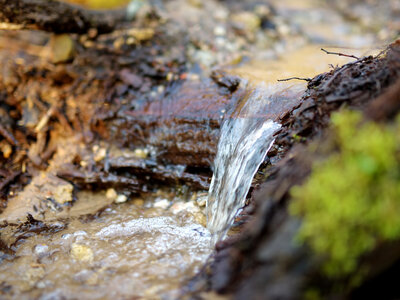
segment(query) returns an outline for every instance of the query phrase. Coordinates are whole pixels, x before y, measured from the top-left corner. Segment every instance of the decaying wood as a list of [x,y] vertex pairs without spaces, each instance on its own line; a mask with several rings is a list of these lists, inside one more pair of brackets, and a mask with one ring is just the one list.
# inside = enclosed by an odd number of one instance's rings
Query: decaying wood
[[43,30],[55,33],[85,33],[91,29],[95,29],[100,33],[105,33],[113,31],[117,25],[126,19],[126,14],[125,10],[103,11],[99,11],[87,10],[81,7],[66,3],[52,0],[0,0],[0,22],[22,25],[26,28],[30,28]]
[[[291,200],[290,188],[301,183],[310,175],[313,160],[321,158],[328,154],[322,148],[314,153],[310,153],[305,147],[297,144],[293,138],[295,135],[309,139],[314,139],[320,143],[326,138],[323,129],[328,126],[331,112],[337,110],[345,103],[352,108],[363,110],[367,107],[367,117],[377,120],[391,119],[400,109],[398,92],[400,72],[399,64],[400,56],[399,45],[393,44],[389,49],[385,57],[364,58],[316,77],[310,82],[302,102],[288,117],[281,132],[277,137],[276,146],[285,153],[284,158],[268,171],[269,178],[253,196],[257,209],[252,221],[246,224],[246,229],[238,236],[217,245],[217,252],[212,263],[189,286],[189,290],[201,290],[207,288],[223,294],[230,294],[233,299],[302,299],[306,289],[313,286],[324,287],[331,298],[343,299],[345,295],[331,289],[334,284],[319,273],[319,261],[303,246],[292,243],[300,225],[300,220],[290,215],[287,208]],[[375,277],[390,267],[399,257],[398,244],[392,243],[386,248],[379,248],[368,258],[374,261],[367,284],[372,284]]]

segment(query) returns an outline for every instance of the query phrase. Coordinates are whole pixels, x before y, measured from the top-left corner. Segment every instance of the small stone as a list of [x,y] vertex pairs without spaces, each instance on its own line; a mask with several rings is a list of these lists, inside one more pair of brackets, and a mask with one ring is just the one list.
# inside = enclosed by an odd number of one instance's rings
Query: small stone
[[128,33],[129,35],[135,38],[139,42],[148,40],[152,39],[155,34],[155,31],[151,28],[133,28],[128,31]]
[[201,196],[196,199],[196,202],[199,207],[205,207],[206,205],[208,196],[206,194],[205,196]]
[[7,143],[2,144],[4,145],[0,145],[0,150],[3,154],[3,157],[6,159],[8,159],[11,155],[13,151],[12,150],[12,146]]
[[89,29],[88,33],[88,37],[92,39],[94,39],[98,34],[98,30],[96,28],[92,28],[90,29]]
[[48,245],[44,244],[39,244],[34,247],[34,252],[37,256],[42,257],[47,254],[49,249]]
[[254,10],[257,15],[259,16],[268,17],[272,15],[272,12],[269,6],[264,4],[260,4],[256,6]]
[[147,158],[147,157],[149,153],[148,149],[146,149],[138,148],[134,150],[134,153],[133,153],[135,157],[143,159]]
[[278,26],[277,31],[278,31],[280,35],[285,36],[289,35],[291,31],[290,27],[289,26],[285,24],[282,24]]
[[132,200],[132,203],[136,206],[142,207],[144,204],[144,200],[140,198],[136,198]]
[[195,222],[205,227],[206,227],[206,216],[202,213],[198,212],[200,213],[194,213],[194,216]]
[[169,212],[170,210],[173,214],[177,214],[185,209],[185,203],[181,201],[177,202],[176,202],[170,207]]
[[102,160],[106,157],[106,154],[107,152],[105,148],[101,148],[97,151],[96,152],[94,158],[95,161],[98,162]]
[[226,34],[226,29],[222,26],[216,26],[214,29],[214,35],[219,36],[225,36]]
[[39,281],[36,285],[37,288],[42,289],[46,288],[48,286],[48,282],[46,281]]
[[50,44],[51,54],[53,63],[58,63],[65,62],[73,58],[75,51],[75,47],[74,42],[71,37],[67,34],[63,34],[59,35],[54,35],[51,37]]
[[170,205],[170,201],[166,199],[161,199],[163,200],[159,200],[154,203],[153,207],[156,208],[167,209],[169,206]]
[[229,17],[229,14],[228,10],[223,9],[219,9],[214,12],[214,16],[217,20],[224,21]]
[[191,213],[195,213],[199,212],[199,208],[195,206],[193,202],[187,202],[179,201],[177,202],[176,202],[171,206],[169,210],[174,214],[177,214],[181,212],[186,211]]
[[255,33],[255,32],[261,25],[261,21],[259,17],[255,14],[250,12],[239,12],[241,13],[233,14],[231,18],[233,23],[239,28],[246,31],[246,32]]
[[125,41],[124,37],[118,37],[113,43],[113,45],[116,50],[120,50],[124,44],[125,42]]
[[162,85],[161,85],[157,87],[157,92],[160,94],[164,92],[165,91],[165,87]]
[[194,213],[200,212],[199,208],[193,203],[195,202],[188,201],[190,202],[186,202],[185,205],[184,209],[189,212]]
[[117,196],[115,200],[115,203],[125,203],[128,199],[129,198],[125,195],[121,194]]
[[126,44],[129,45],[133,45],[137,42],[136,41],[134,37],[128,37],[126,41]]
[[93,252],[89,247],[82,245],[73,243],[71,247],[71,256],[76,260],[82,262],[92,262],[93,260]]
[[216,62],[216,58],[214,53],[210,51],[204,50],[198,50],[200,51],[196,51],[193,56],[196,61],[202,65],[208,67],[210,67]]
[[74,188],[72,184],[65,182],[67,183],[60,184],[56,187],[53,193],[54,200],[58,203],[60,204],[64,204],[73,200],[73,190]]
[[115,190],[116,189],[110,188],[108,189],[107,189],[106,193],[106,197],[107,199],[115,201],[117,199],[118,195]]
[[98,274],[91,270],[90,270],[85,269],[81,271],[73,276],[74,280],[79,281],[77,282],[85,283],[89,285],[96,285],[98,282],[99,277]]

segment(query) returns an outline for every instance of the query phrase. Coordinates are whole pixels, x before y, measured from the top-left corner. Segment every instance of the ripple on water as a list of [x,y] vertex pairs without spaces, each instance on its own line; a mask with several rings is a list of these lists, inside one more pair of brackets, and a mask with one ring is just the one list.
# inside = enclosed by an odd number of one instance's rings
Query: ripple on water
[[29,238],[19,246],[16,259],[12,262],[3,262],[0,266],[0,283],[4,286],[11,286],[11,290],[3,295],[9,298],[30,299],[58,299],[64,297],[68,299],[96,299],[134,297],[173,297],[178,291],[180,284],[194,275],[203,264],[211,252],[210,246],[210,234],[203,226],[195,223],[195,217],[188,212],[175,214],[159,208],[157,217],[153,208],[138,209],[128,203],[108,210],[99,218],[87,223],[76,220],[71,220],[67,229],[49,236],[39,235]]

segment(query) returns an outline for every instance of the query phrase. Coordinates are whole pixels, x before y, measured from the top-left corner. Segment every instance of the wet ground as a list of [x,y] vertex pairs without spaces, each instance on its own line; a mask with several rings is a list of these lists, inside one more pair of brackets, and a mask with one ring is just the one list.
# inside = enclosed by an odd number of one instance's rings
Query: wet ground
[[[54,233],[43,232],[14,243],[15,259],[3,259],[0,267],[1,299],[7,299],[111,299],[132,299],[144,297],[154,299],[176,298],[179,294],[179,287],[189,278],[198,272],[211,252],[210,235],[205,228],[203,208],[198,206],[196,201],[184,201],[178,198],[171,201],[164,196],[149,197],[145,200],[137,198],[128,203],[110,205],[94,217],[68,218],[67,227]],[[83,193],[79,195],[80,201],[89,201],[93,195]],[[5,242],[14,239],[3,232],[2,237]],[[106,197],[106,192],[95,197]]]

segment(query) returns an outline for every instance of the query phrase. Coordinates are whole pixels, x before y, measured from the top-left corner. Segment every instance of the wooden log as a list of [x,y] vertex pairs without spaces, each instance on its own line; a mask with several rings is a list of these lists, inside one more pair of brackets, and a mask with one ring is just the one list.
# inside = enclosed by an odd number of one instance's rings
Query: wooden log
[[76,33],[80,34],[85,33],[91,29],[95,29],[100,33],[105,33],[113,31],[117,25],[126,19],[126,10],[100,11],[88,10],[78,6],[62,2],[51,0],[0,0],[0,22],[15,24],[21,24],[24,28],[37,29],[57,33]]
[[[207,81],[187,81],[170,96],[154,100],[144,100],[137,103],[134,110],[127,111],[124,116],[112,121],[109,125],[114,141],[126,147],[132,148],[137,147],[149,147],[155,150],[158,161],[165,164],[183,165],[196,168],[208,168],[212,165],[217,149],[220,131],[223,120],[230,117],[229,112],[250,93],[253,87],[244,83],[240,84],[232,93],[224,86]],[[295,90],[286,89],[273,95],[265,111],[254,117],[278,121],[286,115],[299,102],[301,95]]]

